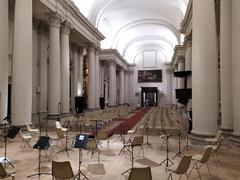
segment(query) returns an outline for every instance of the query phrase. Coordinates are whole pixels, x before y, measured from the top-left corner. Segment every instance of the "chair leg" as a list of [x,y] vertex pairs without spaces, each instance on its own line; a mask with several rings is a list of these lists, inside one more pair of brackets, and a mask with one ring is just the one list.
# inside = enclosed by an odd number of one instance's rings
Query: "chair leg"
[[207,163],[206,164],[207,168],[210,176],[211,176],[210,170]]
[[98,166],[100,163],[100,152],[98,152]]
[[197,164],[197,162],[195,162],[188,176],[190,175],[193,169],[197,169],[198,174],[200,179],[201,179],[201,177],[199,169],[200,169]]
[[171,180],[173,180],[172,173],[170,172],[168,177],[167,180],[169,180],[171,177]]
[[214,153],[212,153],[212,156],[216,165],[216,167],[217,165],[218,167],[217,162],[215,158]]

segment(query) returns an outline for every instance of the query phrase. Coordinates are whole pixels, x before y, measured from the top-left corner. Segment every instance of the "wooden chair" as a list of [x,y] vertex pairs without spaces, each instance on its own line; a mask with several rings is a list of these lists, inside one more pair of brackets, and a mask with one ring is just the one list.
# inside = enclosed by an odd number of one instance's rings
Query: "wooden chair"
[[128,180],[152,180],[151,168],[149,167],[145,167],[143,168],[132,168],[129,175]]
[[174,173],[180,175],[179,180],[181,179],[182,175],[185,175],[187,178],[188,180],[188,176],[187,171],[188,170],[191,163],[192,156],[183,156],[180,161],[178,165],[174,167],[170,167],[166,169],[169,171],[171,171],[169,175],[167,180],[169,180],[170,177],[171,179],[172,180],[173,180],[172,173]]

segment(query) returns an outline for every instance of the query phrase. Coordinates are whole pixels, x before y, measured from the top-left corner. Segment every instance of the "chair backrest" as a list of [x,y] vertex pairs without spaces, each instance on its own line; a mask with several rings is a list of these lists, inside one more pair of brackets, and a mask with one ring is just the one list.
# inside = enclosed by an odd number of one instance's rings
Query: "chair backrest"
[[22,139],[24,139],[25,136],[24,135],[21,129],[19,131]]
[[106,131],[101,131],[97,132],[97,139],[100,140],[104,140],[108,139],[108,135]]
[[134,137],[134,138],[132,142],[132,145],[135,146],[142,145],[143,143],[143,136],[138,136]]
[[3,178],[7,177],[8,175],[3,166],[1,162],[0,165],[0,177]]
[[95,139],[91,140],[89,140],[88,143],[88,148],[91,150],[96,150],[97,148],[97,143]]
[[69,179],[73,177],[74,175],[71,165],[69,161],[58,162],[56,161],[52,161],[52,176],[57,179]]
[[217,148],[213,150],[215,151],[219,151],[218,150],[220,147],[221,143],[224,138],[223,135],[218,141],[216,147]]
[[62,126],[60,122],[58,121],[56,121],[55,124],[56,124],[56,128],[62,128]]
[[191,162],[192,156],[183,156],[180,161],[176,170],[175,173],[179,174],[183,174],[186,173],[189,167]]
[[130,174],[128,178],[128,180],[152,180],[151,169],[150,167],[145,167],[143,168],[132,168],[130,172]]
[[60,139],[66,138],[65,137],[63,130],[61,128],[57,128],[56,131],[57,137]]
[[32,129],[30,125],[28,123],[27,126],[28,131]]
[[213,148],[211,147],[207,147],[204,152],[202,156],[202,159],[199,161],[202,163],[206,163],[209,159],[211,155]]

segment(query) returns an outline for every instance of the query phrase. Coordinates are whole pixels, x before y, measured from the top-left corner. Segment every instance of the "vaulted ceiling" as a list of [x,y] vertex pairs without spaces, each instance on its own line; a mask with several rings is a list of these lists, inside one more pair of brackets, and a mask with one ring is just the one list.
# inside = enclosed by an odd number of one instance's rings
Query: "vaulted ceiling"
[[101,42],[101,47],[104,49],[112,48],[117,49],[122,56],[130,63],[134,62],[134,58],[140,53],[151,50],[158,51],[166,58],[166,61],[170,61],[173,53],[174,46],[182,41],[178,30],[181,22],[184,16],[188,1],[189,0],[86,0],[73,0],[78,7],[81,13],[88,18],[91,23],[103,33],[106,39]]

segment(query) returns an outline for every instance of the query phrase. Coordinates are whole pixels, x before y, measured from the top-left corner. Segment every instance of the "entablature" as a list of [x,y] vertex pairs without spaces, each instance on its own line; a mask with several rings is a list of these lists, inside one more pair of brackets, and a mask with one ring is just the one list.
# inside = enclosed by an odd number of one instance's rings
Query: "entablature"
[[193,0],[189,0],[188,4],[184,18],[181,23],[180,27],[180,31],[182,34],[189,35],[191,33],[192,29],[192,20],[193,4]]
[[60,15],[62,19],[62,21],[66,21],[70,22],[73,28],[83,36],[91,43],[95,44],[95,45],[100,47],[100,41],[104,39],[105,38],[102,33],[89,22],[86,17],[83,16],[79,10],[74,4],[72,1],[66,0],[38,0],[43,4],[49,9],[49,13],[56,13]]

